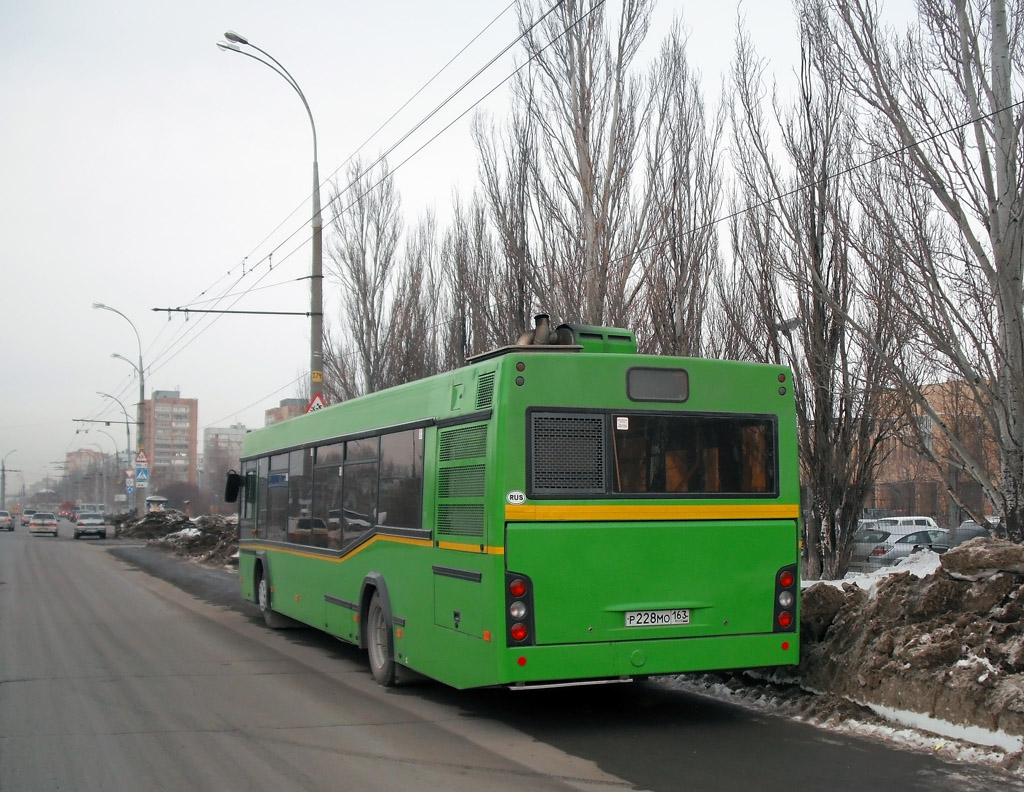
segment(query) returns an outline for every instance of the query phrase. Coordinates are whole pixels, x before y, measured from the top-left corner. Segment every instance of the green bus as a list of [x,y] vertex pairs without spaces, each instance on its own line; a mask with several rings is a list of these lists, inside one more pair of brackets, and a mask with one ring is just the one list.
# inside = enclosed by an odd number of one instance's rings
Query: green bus
[[798,656],[800,517],[795,411],[790,370],[776,365],[638,355],[635,334],[625,329],[564,324],[551,331],[541,316],[537,329],[516,344],[478,356],[457,370],[375,393],[252,432],[245,437],[240,472],[229,475],[227,499],[239,501],[239,577],[242,596],[258,604],[269,627],[308,624],[368,650],[371,672],[380,685],[393,685],[405,667],[457,688],[595,683],[672,673],[797,664]]

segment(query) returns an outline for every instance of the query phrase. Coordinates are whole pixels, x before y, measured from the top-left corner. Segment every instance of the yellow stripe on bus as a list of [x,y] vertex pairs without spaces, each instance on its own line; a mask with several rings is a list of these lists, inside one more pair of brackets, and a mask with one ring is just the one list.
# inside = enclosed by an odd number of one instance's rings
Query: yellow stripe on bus
[[472,544],[438,541],[437,546],[440,549],[451,550],[463,552],[482,553],[492,555],[503,555],[505,551],[503,546],[483,546],[479,544]]
[[285,547],[278,545],[270,545],[262,544],[258,540],[247,542],[246,547],[250,549],[259,549],[303,557],[312,558],[333,562],[345,561],[366,549],[373,544],[379,541],[426,547],[432,547],[432,542],[428,540],[384,535],[376,535],[340,556],[328,555],[301,550],[297,547]]
[[520,505],[505,505],[505,518],[509,521],[566,521],[653,520],[725,520],[748,519],[797,519],[801,515],[797,504],[769,504],[671,505],[648,504],[632,505],[544,505],[524,504]]

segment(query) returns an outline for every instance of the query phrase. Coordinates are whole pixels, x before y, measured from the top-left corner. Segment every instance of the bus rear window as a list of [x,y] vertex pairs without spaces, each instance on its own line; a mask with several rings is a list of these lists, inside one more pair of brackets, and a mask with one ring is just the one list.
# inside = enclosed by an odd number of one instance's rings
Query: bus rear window
[[774,422],[770,418],[703,415],[630,415],[613,416],[613,492],[628,494],[773,494],[777,493]]
[[627,396],[634,401],[685,402],[689,397],[688,371],[681,369],[646,368],[631,368],[627,374]]

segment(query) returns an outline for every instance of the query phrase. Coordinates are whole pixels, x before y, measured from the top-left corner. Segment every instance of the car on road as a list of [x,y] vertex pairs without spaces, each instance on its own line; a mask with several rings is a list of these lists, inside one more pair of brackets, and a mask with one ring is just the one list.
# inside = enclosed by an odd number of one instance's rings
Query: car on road
[[31,517],[29,524],[29,532],[31,535],[42,534],[49,534],[55,537],[58,537],[58,525],[56,515],[51,512],[35,512]]
[[8,511],[0,511],[0,530],[14,531],[14,519]]
[[36,513],[36,509],[24,509],[21,515],[21,524],[25,526],[29,525],[32,515]]
[[103,514],[92,512],[83,512],[78,515],[74,530],[74,537],[76,540],[85,535],[93,535],[101,539],[106,539],[107,535],[108,524]]

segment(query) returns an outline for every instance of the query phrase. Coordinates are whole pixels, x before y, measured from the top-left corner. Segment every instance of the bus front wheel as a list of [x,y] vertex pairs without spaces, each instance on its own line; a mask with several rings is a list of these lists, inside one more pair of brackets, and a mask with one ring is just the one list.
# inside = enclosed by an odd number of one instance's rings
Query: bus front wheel
[[282,629],[289,626],[289,620],[285,617],[272,610],[271,603],[271,594],[268,579],[260,570],[257,585],[257,599],[260,610],[266,625],[272,629]]
[[368,656],[372,674],[377,683],[385,687],[395,686],[396,681],[396,666],[394,658],[393,625],[390,611],[383,603],[378,593],[372,595],[367,615],[367,637]]

